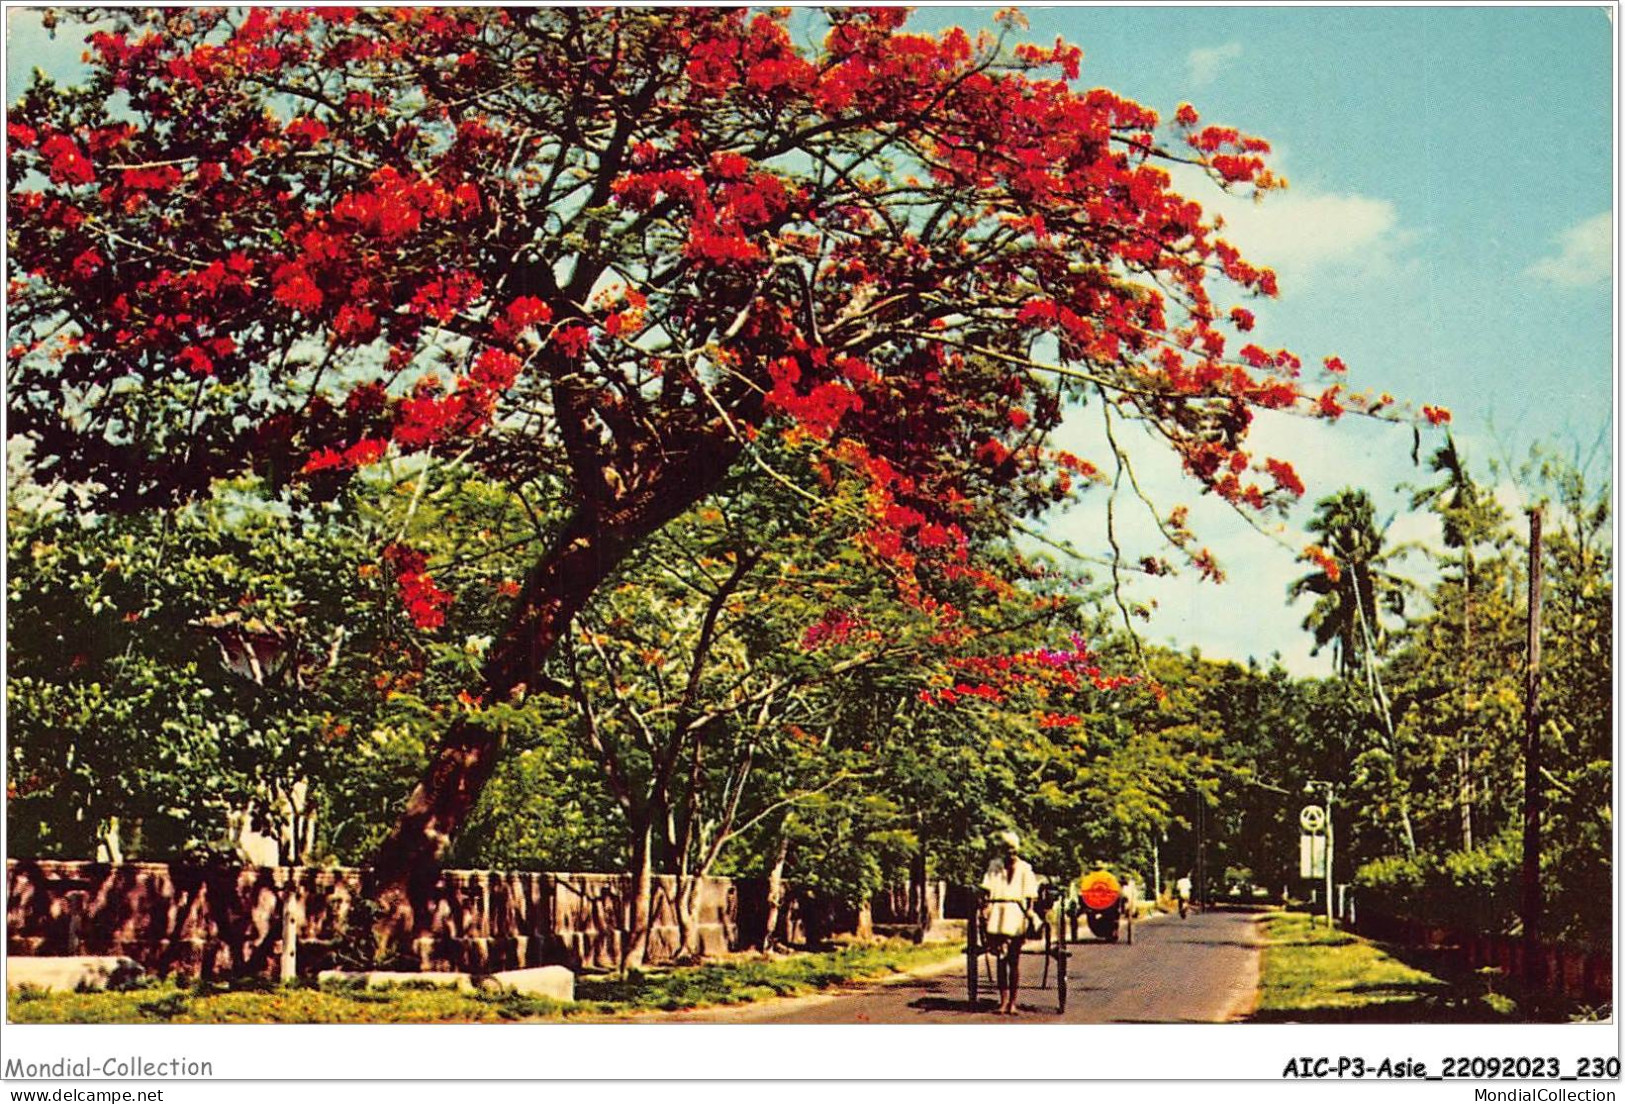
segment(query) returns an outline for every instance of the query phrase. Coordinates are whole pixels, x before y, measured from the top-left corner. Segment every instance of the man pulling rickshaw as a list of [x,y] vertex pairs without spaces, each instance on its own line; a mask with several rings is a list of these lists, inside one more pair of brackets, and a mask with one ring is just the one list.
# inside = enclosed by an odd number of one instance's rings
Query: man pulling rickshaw
[[984,898],[981,915],[987,950],[995,959],[1000,1004],[995,1014],[1015,1016],[1022,944],[1036,925],[1033,913],[1040,889],[1038,879],[1031,866],[1019,857],[1020,838],[1016,832],[1007,830],[997,834],[1002,853],[989,863],[981,883]]
[[[1020,856],[1020,836],[1007,829],[994,836],[998,854],[989,862],[980,885],[981,903],[970,925],[967,943],[967,995],[972,1006],[976,1005],[979,978],[987,956],[993,958],[999,999],[996,1015],[1016,1015],[1020,978],[1020,961],[1025,941],[1041,939],[1044,962],[1044,979],[1039,988],[1046,988],[1053,959],[1058,1007],[1065,1012],[1069,951],[1065,928],[1070,918],[1075,939],[1077,920],[1084,917],[1091,932],[1099,939],[1117,943],[1126,918],[1127,941],[1133,943],[1134,881],[1122,882],[1100,862],[1073,882],[1043,880]],[[1053,910],[1057,926],[1050,925]]]

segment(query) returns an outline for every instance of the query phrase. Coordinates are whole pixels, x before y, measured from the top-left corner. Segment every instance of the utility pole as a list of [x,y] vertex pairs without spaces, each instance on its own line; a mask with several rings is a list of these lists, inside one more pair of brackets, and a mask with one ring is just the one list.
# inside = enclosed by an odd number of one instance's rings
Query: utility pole
[[1198,788],[1197,819],[1197,842],[1196,873],[1197,881],[1193,896],[1205,912],[1207,907],[1206,888],[1206,874],[1205,799]]
[[1326,829],[1325,879],[1327,914],[1327,931],[1331,932],[1333,925],[1334,873],[1333,868],[1334,844],[1333,813],[1334,787],[1329,781],[1326,786]]
[[1540,645],[1542,585],[1541,506],[1528,510],[1530,533],[1528,587],[1528,639],[1526,665],[1522,883],[1522,936],[1524,980],[1531,991],[1538,991],[1544,980],[1544,961],[1539,943],[1543,895],[1540,882],[1540,819],[1542,804],[1539,682],[1541,658]]
[[1154,909],[1161,896],[1161,877],[1159,843],[1159,832],[1153,831],[1151,839],[1152,858],[1151,887],[1151,900]]

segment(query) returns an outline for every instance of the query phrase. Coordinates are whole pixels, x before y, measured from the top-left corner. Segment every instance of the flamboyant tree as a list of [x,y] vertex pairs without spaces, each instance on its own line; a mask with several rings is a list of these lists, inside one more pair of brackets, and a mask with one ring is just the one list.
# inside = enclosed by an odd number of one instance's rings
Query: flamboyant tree
[[[93,488],[107,510],[176,501],[247,467],[295,493],[319,496],[388,452],[460,456],[501,481],[556,480],[561,509],[471,692],[487,703],[523,695],[575,614],[636,543],[709,493],[764,433],[793,435],[868,480],[866,545],[910,589],[918,572],[967,570],[967,535],[1055,501],[1090,465],[1045,445],[1068,402],[1092,401],[1176,450],[1195,479],[1242,508],[1267,509],[1302,492],[1289,463],[1249,452],[1245,437],[1255,409],[1290,410],[1329,418],[1385,405],[1301,382],[1298,358],[1245,343],[1253,314],[1221,298],[1274,294],[1275,278],[1227,244],[1158,163],[1193,162],[1227,188],[1270,189],[1265,142],[1201,121],[1188,104],[1161,130],[1156,113],[1103,89],[1077,90],[1078,49],[1007,44],[1008,34],[909,33],[903,9],[836,9],[817,48],[797,46],[784,13],[726,9],[283,9],[87,10],[89,77],[76,89],[40,77],[8,114],[11,429],[35,440],[40,474]],[[497,762],[501,735],[469,714],[452,725],[374,865],[381,893],[403,906],[414,874],[431,871]],[[415,618],[432,626],[448,600],[421,554],[399,546],[387,558]]]

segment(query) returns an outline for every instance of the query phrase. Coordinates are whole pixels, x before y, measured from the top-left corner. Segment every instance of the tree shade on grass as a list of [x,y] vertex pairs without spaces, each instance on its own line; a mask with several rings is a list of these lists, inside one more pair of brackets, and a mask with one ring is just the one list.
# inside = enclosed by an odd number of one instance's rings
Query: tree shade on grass
[[1277,913],[1262,921],[1266,937],[1257,1007],[1251,1019],[1255,1022],[1497,1022],[1512,1018],[1513,1002],[1493,992],[1484,978],[1471,974],[1447,980],[1400,960],[1389,950],[1342,929],[1327,930],[1315,917],[1302,913]]

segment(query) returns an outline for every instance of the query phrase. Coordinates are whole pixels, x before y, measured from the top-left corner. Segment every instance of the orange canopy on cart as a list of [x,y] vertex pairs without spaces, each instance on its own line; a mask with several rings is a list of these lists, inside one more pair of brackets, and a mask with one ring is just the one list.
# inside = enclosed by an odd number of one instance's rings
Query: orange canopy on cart
[[1097,870],[1084,874],[1079,882],[1080,896],[1085,906],[1093,911],[1102,911],[1115,905],[1121,896],[1121,887],[1117,880],[1109,871]]

